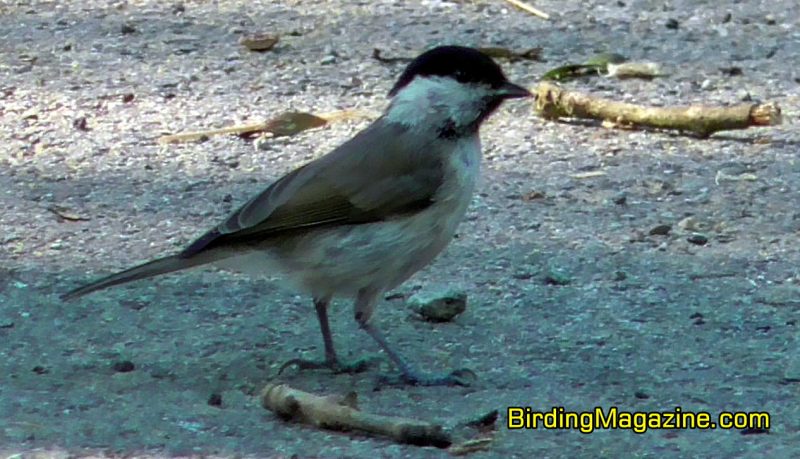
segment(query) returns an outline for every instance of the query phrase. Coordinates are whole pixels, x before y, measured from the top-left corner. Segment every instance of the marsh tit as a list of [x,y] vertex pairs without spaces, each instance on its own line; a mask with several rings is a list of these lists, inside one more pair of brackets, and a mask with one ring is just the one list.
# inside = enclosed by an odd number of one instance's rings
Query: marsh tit
[[396,287],[433,260],[449,244],[471,200],[478,176],[481,156],[479,125],[506,100],[531,96],[527,89],[508,81],[495,61],[475,49],[457,46],[441,46],[421,54],[409,64],[389,93],[391,103],[379,119],[334,150],[282,176],[219,224],[176,254],[160,258],[90,283],[61,296],[68,301],[100,289],[206,264],[255,275],[281,274],[300,289],[311,294],[324,341],[325,359],[318,362],[296,359],[289,362],[303,368],[329,368],[337,372],[354,369],[338,359],[328,321],[328,307],[334,295],[354,298],[354,315],[359,327],[372,337],[398,368],[403,381],[413,385],[465,384],[464,369],[440,376],[421,373],[391,348],[371,318],[383,293]]

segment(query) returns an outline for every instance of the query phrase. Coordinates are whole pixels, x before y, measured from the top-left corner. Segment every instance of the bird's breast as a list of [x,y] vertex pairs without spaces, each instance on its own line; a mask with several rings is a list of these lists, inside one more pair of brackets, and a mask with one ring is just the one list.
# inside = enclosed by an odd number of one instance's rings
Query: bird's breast
[[479,176],[480,168],[481,150],[480,141],[478,135],[474,135],[453,141],[455,145],[451,152],[443,157],[444,167],[444,175],[441,186],[433,198],[435,202],[447,202],[459,209],[463,207],[462,214],[469,204]]

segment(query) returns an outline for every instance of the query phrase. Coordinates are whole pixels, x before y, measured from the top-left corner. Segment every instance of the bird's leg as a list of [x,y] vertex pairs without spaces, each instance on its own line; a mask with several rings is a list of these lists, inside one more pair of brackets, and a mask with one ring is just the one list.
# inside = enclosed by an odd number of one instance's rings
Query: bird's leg
[[314,304],[324,343],[325,360],[331,367],[335,367],[339,365],[337,356],[335,350],[331,331],[330,330],[328,315],[327,310],[330,303],[330,297],[322,299],[314,298]]
[[279,370],[279,375],[287,368],[291,366],[297,366],[299,370],[314,369],[329,369],[336,373],[356,373],[366,370],[370,360],[359,360],[353,363],[345,364],[340,362],[335,351],[331,330],[330,329],[327,310],[331,300],[330,296],[326,297],[314,298],[314,304],[323,339],[325,354],[325,361],[306,360],[298,358],[290,360],[284,363]]
[[434,375],[423,373],[413,367],[399,354],[392,349],[381,332],[370,322],[378,297],[378,292],[367,290],[360,291],[355,303],[355,319],[360,327],[373,338],[373,339],[388,356],[401,373],[400,377],[402,382],[411,385],[431,386],[442,385],[457,385],[468,386],[475,377],[474,373],[468,369],[457,370],[445,375]]

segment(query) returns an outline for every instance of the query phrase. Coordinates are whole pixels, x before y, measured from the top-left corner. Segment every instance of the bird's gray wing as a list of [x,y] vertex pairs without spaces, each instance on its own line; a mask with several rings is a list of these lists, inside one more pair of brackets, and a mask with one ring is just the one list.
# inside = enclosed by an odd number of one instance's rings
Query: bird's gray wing
[[421,142],[403,127],[386,123],[381,119],[330,153],[299,168],[279,179],[232,214],[221,224],[196,240],[181,253],[180,257],[192,257],[208,249],[232,245],[245,245],[260,242],[271,237],[320,226],[358,224],[386,220],[406,213],[420,210],[430,205],[443,177],[442,157],[430,151],[430,142]]

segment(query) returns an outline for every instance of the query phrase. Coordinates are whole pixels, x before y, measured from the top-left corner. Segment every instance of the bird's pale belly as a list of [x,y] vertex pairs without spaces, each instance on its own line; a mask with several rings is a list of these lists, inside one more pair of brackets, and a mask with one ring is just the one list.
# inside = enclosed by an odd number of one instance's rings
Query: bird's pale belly
[[367,287],[385,290],[394,288],[433,260],[449,243],[464,212],[459,209],[451,209],[448,215],[442,216],[442,209],[430,208],[414,217],[366,224],[315,230],[306,234],[286,240],[277,247],[272,246],[238,255],[216,263],[220,267],[257,276],[282,274],[293,283],[316,296],[353,296],[360,290]]
[[265,255],[274,259],[290,280],[317,296],[330,295],[354,295],[361,289],[369,287],[384,290],[394,288],[433,260],[449,243],[464,213],[466,206],[447,205],[433,206],[412,217],[401,218],[382,222],[320,230],[294,238],[280,249],[270,251],[273,256]]

